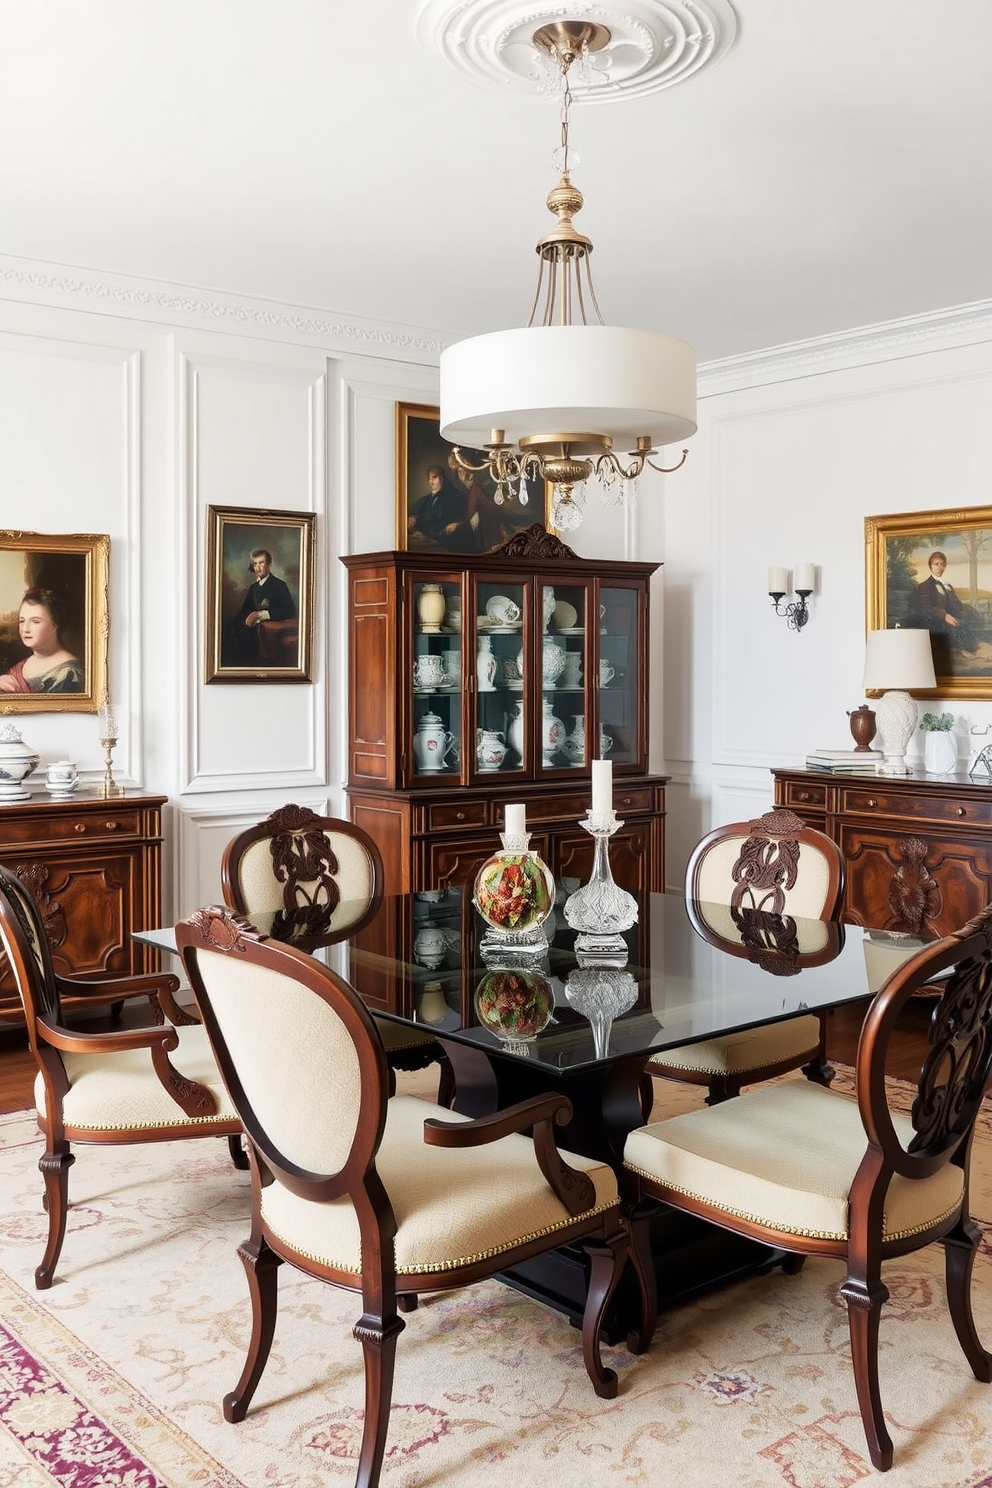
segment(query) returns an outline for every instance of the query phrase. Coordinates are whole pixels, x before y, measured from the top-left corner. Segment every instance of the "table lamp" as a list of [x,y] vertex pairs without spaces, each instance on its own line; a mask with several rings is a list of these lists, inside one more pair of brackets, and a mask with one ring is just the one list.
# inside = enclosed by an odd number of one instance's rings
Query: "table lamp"
[[866,691],[879,689],[883,694],[875,704],[878,746],[885,756],[876,768],[876,773],[884,775],[903,775],[911,773],[905,757],[909,742],[918,725],[918,706],[906,689],[922,690],[936,687],[929,631],[919,629],[897,629],[869,631],[867,641],[863,685]]

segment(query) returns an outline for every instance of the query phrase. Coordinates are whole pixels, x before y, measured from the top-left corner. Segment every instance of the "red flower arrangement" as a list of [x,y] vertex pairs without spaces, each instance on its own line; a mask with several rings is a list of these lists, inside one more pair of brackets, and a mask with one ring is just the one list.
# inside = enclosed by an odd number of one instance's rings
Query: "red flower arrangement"
[[528,930],[542,923],[552,909],[553,897],[543,863],[531,854],[513,854],[504,852],[496,855],[480,868],[475,885],[475,902],[484,919],[495,928],[503,930]]

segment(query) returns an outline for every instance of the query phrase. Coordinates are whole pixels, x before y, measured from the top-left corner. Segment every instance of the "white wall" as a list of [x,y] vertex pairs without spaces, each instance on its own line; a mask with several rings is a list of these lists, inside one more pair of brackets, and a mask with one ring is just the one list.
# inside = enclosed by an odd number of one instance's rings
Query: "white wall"
[[[992,317],[984,310],[936,316],[702,370],[699,428],[687,467],[668,482],[665,510],[665,758],[674,778],[669,803],[668,882],[677,885],[692,845],[712,824],[756,815],[772,803],[771,764],[799,766],[814,747],[852,748],[847,713],[865,700],[861,685],[865,629],[864,518],[871,515],[992,505],[992,463],[987,436],[992,405]],[[797,633],[774,614],[767,593],[767,568],[816,563],[819,584],[806,628]],[[948,702],[963,762],[989,741],[969,733],[992,722],[989,704]],[[910,752],[922,756],[922,735],[917,733]]]
[[[230,835],[287,799],[344,810],[346,620],[342,553],[391,548],[395,538],[395,402],[435,402],[438,342],[429,331],[361,322],[109,276],[77,276],[0,258],[0,527],[43,532],[105,531],[111,535],[111,691],[127,719],[114,763],[121,782],[169,796],[166,913],[183,912],[219,896],[219,858]],[[652,767],[671,770],[668,880],[678,885],[689,848],[712,822],[752,814],[770,803],[770,764],[800,762],[810,746],[848,743],[846,710],[858,706],[864,631],[863,519],[866,514],[991,503],[986,434],[992,384],[992,314],[947,315],[702,369],[699,429],[686,467],[674,476],[645,475],[634,503],[620,511],[590,502],[585,523],[569,540],[582,555],[666,560],[652,590]],[[213,504],[315,512],[318,535],[315,682],[312,686],[203,686],[206,509]],[[21,730],[46,759],[72,755],[95,782],[102,759],[91,714],[25,714]],[[810,623],[800,636],[774,617],[764,589],[768,565],[813,561],[821,571]],[[972,705],[951,710],[968,721],[985,721],[991,710]]]

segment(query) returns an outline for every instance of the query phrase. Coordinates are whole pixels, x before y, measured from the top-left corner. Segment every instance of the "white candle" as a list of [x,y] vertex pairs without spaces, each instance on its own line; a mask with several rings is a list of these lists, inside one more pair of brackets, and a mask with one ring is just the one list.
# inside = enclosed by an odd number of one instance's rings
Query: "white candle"
[[504,812],[504,829],[507,835],[519,836],[526,834],[526,811],[525,804],[506,804]]
[[783,567],[773,567],[768,570],[768,594],[784,594],[789,592],[788,575],[787,569]]
[[592,814],[597,815],[605,815],[612,811],[612,762],[608,760],[593,760],[591,765],[592,779]]
[[815,569],[814,564],[797,564],[795,572],[795,588],[797,592],[802,591],[812,592],[815,588]]

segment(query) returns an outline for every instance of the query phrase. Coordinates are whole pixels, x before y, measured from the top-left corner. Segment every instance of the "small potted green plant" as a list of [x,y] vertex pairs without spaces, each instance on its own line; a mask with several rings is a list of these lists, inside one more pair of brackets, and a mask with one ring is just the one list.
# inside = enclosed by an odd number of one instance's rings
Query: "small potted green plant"
[[957,764],[957,752],[952,733],[954,721],[953,715],[948,712],[938,714],[926,712],[920,722],[920,727],[925,736],[925,766],[928,773],[948,773],[954,770]]

